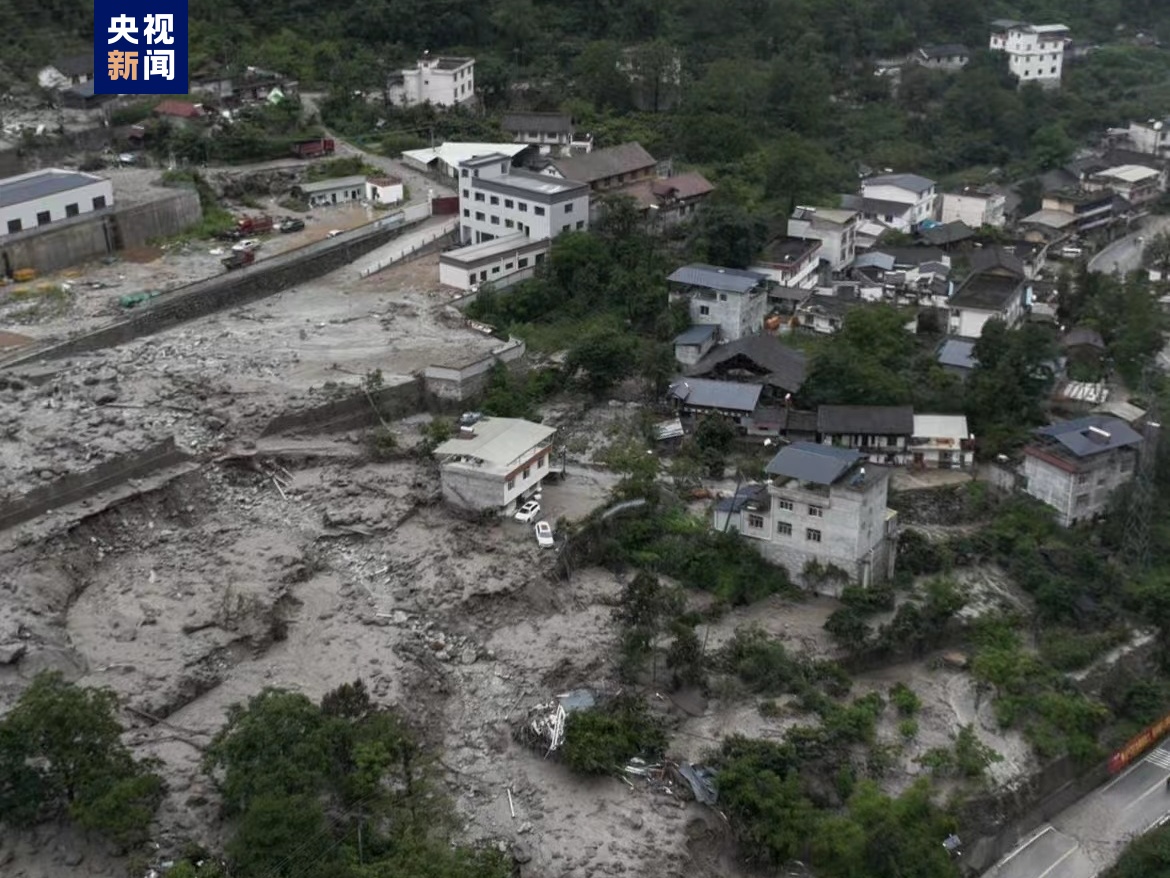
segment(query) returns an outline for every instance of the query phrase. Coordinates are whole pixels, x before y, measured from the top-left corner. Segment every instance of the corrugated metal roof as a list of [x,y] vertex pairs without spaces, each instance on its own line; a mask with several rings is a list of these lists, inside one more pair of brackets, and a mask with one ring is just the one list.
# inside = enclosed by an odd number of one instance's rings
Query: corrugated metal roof
[[922,439],[950,438],[958,440],[965,440],[970,436],[967,419],[964,415],[914,414],[913,420],[913,436]]
[[948,338],[943,342],[938,351],[937,359],[940,365],[949,366],[954,368],[973,369],[977,364],[973,354],[975,343],[972,339]]
[[103,178],[84,173],[57,169],[46,169],[9,178],[0,182],[0,207],[8,207],[21,204],[50,195],[68,191],[101,182]]
[[892,186],[904,189],[919,194],[929,189],[935,185],[935,181],[916,174],[889,174],[872,177],[862,182],[863,189],[867,186]]
[[780,451],[766,467],[767,473],[822,485],[830,485],[836,482],[856,464],[864,460],[864,455],[855,450],[808,442],[795,442]]
[[674,345],[694,345],[701,344],[713,337],[718,330],[718,325],[708,324],[698,324],[679,334],[674,340]]
[[1052,439],[1077,457],[1087,457],[1114,449],[1139,444],[1143,439],[1133,428],[1119,419],[1101,415],[1090,415],[1081,418],[1040,428],[1036,431],[1038,435]]
[[914,426],[912,406],[865,406],[821,405],[817,411],[819,432],[829,434],[908,435],[912,434]]
[[729,292],[746,293],[758,285],[767,281],[767,277],[761,273],[695,263],[679,268],[666,279],[671,282]]
[[693,378],[679,378],[670,386],[670,394],[688,406],[750,413],[756,408],[763,386],[758,384],[748,384]]
[[893,269],[895,265],[895,259],[892,255],[882,252],[869,252],[856,257],[853,263],[854,268],[876,267],[884,271],[889,271]]
[[556,432],[555,428],[520,419],[491,417],[482,419],[475,424],[470,435],[461,435],[441,443],[435,450],[435,454],[446,457],[461,456],[475,458],[495,467],[506,467],[518,462],[519,458],[527,452],[548,441]]

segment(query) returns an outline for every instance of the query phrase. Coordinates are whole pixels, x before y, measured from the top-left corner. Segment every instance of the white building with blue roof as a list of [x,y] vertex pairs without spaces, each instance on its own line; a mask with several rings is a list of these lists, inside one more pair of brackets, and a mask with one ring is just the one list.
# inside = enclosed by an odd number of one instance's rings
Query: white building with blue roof
[[866,455],[854,450],[808,442],[796,442],[783,448],[766,467],[767,483],[741,487],[733,497],[716,501],[712,526],[719,530],[735,530],[753,542],[768,561],[784,566],[793,580],[820,593],[839,596],[845,585],[856,584],[867,587],[891,576],[896,555],[897,513],[887,507],[889,470],[870,464]]
[[0,180],[0,237],[15,234],[63,220],[113,207],[114,201],[112,184],[109,180],[83,172],[49,168],[11,177]]

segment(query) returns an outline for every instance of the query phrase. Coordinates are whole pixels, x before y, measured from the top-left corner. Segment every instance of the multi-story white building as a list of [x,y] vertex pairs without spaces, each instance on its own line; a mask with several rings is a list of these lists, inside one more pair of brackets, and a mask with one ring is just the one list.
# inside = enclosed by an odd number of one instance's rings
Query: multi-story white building
[[476,244],[521,232],[532,240],[551,239],[566,231],[587,229],[589,221],[589,188],[586,184],[513,168],[509,157],[496,153],[464,161],[459,166],[460,239],[463,244]]
[[66,219],[112,207],[114,203],[112,184],[109,180],[87,173],[57,169],[44,169],[0,180],[0,236],[17,233]]
[[780,236],[768,243],[758,261],[751,266],[752,271],[765,275],[780,286],[798,289],[813,289],[817,284],[817,270],[820,264],[819,256],[821,245],[820,240],[788,236]]
[[1165,120],[1150,120],[1144,123],[1138,122],[1131,122],[1128,129],[1127,138],[1135,151],[1155,156],[1163,159],[1170,158],[1170,119]]
[[936,200],[936,185],[933,180],[914,174],[887,174],[867,178],[861,182],[861,199],[903,205],[908,209],[902,214],[910,227],[904,231],[914,231],[922,221],[935,218]]
[[989,45],[991,50],[1005,52],[1008,56],[1009,70],[1021,83],[1036,82],[1045,87],[1058,87],[1061,80],[1065,47],[1069,40],[1069,27],[1060,24],[1034,25],[1027,23],[1001,20],[993,23]]
[[944,224],[954,222],[961,222],[974,230],[984,226],[1002,228],[1006,221],[1005,213],[1006,199],[1004,194],[991,190],[967,189],[960,193],[944,193],[941,197],[940,221]]
[[[869,464],[862,452],[799,440],[782,449],[767,466],[768,483],[741,488],[733,497],[715,504],[713,525],[716,530],[734,529],[752,541],[767,560],[785,567],[794,580],[838,597],[846,584],[852,583],[867,587],[891,576],[896,553],[897,513],[887,507],[888,470]],[[814,566],[838,576],[812,576]]]
[[910,441],[908,463],[915,468],[964,469],[973,463],[973,437],[969,432],[967,418],[963,415],[914,414],[913,419],[913,436]]
[[474,59],[455,57],[433,57],[426,53],[416,67],[403,70],[392,76],[386,92],[392,104],[403,106],[412,106],[428,102],[437,107],[451,107],[467,103],[474,99]]
[[692,324],[718,324],[721,338],[727,342],[762,331],[768,305],[769,278],[758,272],[724,268],[702,264],[691,264],[678,269],[667,278],[671,301],[687,301]]
[[788,220],[787,234],[794,237],[820,240],[821,246],[818,256],[820,260],[828,263],[832,271],[840,271],[852,262],[855,256],[857,226],[859,221],[859,213],[854,210],[798,206]]
[[1127,164],[1106,169],[1091,175],[1084,183],[1085,189],[1089,191],[1111,190],[1123,198],[1135,207],[1139,207],[1159,198],[1165,189],[1166,172],[1143,165]]
[[1091,415],[1079,419],[1038,429],[1033,442],[1024,449],[1023,471],[1025,492],[1056,509],[1059,524],[1066,526],[1090,519],[1104,511],[1114,490],[1133,478],[1143,437],[1122,420],[1102,415]]
[[455,506],[472,511],[497,510],[504,514],[511,512],[537,491],[550,470],[555,428],[519,419],[490,417],[461,428],[459,435],[436,446],[435,455],[440,461],[441,492],[445,500]]

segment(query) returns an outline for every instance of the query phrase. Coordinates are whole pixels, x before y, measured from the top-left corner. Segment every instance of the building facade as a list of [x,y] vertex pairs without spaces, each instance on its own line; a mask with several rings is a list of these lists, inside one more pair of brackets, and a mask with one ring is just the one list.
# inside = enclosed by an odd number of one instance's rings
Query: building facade
[[970,52],[965,46],[957,44],[923,46],[913,54],[912,59],[918,65],[929,69],[950,72],[956,72],[961,70],[970,62]]
[[944,193],[940,200],[940,221],[944,224],[960,221],[972,229],[977,229],[983,226],[1002,228],[1006,221],[1006,197],[1002,194],[994,192],[981,192],[969,189],[961,193]]
[[0,236],[13,234],[74,217],[114,207],[113,186],[109,180],[87,173],[57,169],[44,169],[0,180]]
[[913,409],[909,406],[822,405],[817,408],[817,437],[822,444],[861,451],[876,461],[892,465],[903,463],[913,433],[914,425]]
[[1025,492],[1053,508],[1060,524],[1066,526],[1089,520],[1104,512],[1114,490],[1132,479],[1137,466],[1142,436],[1124,421],[1104,415],[1092,415],[1038,429],[1031,444],[1024,449],[1023,471]]
[[425,55],[414,68],[405,69],[391,78],[387,91],[391,103],[401,106],[412,106],[429,103],[437,107],[452,107],[472,102],[475,96],[474,75],[475,59],[455,57],[433,57]]
[[577,181],[586,184],[597,195],[644,180],[654,179],[657,175],[658,161],[635,141],[611,147],[593,150],[590,154],[551,160],[542,173],[558,178]]
[[734,529],[745,538],[750,539],[768,561],[784,566],[793,580],[832,596],[839,596],[845,585],[856,584],[865,587],[884,581],[892,574],[896,554],[897,514],[887,507],[888,470],[868,464],[864,455],[857,451],[800,441],[783,448],[767,466],[768,483],[739,490],[733,498],[716,503],[712,524],[717,531]]
[[694,366],[716,345],[719,335],[719,326],[714,324],[696,324],[677,336],[673,341],[675,358],[678,363],[688,366]]
[[923,221],[935,218],[936,206],[936,183],[930,179],[914,174],[888,174],[871,177],[862,181],[861,188],[861,199],[905,205],[907,209],[903,214],[908,222],[910,231],[916,230]]
[[1111,190],[1135,207],[1140,207],[1158,199],[1165,189],[1165,172],[1141,165],[1129,164],[1109,168],[1091,175],[1085,183],[1085,189],[1092,191]]
[[461,428],[457,436],[440,444],[434,451],[440,462],[441,491],[445,501],[459,508],[475,512],[495,510],[507,515],[538,490],[544,478],[549,474],[552,461],[554,428],[519,419],[482,418],[472,425]]
[[322,207],[361,201],[366,195],[367,182],[365,176],[348,176],[301,184],[295,187],[293,191],[299,194],[312,207]]
[[516,232],[500,238],[447,251],[439,255],[439,282],[465,291],[477,290],[482,284],[490,283],[497,287],[505,287],[532,276],[536,267],[546,258],[550,245],[549,239],[531,240],[522,233]]
[[565,231],[584,230],[589,226],[589,189],[585,184],[570,180],[558,179],[512,167],[510,159],[498,153],[461,162],[459,175],[460,221],[460,239],[463,244],[476,244],[519,232],[533,240],[551,239]]
[[692,264],[678,269],[667,278],[671,301],[687,301],[692,323],[718,325],[722,339],[729,341],[760,332],[763,328],[768,302],[769,278],[758,272],[724,268],[702,264]]
[[1127,138],[1135,151],[1165,159],[1170,158],[1170,119],[1166,120],[1150,120],[1146,122],[1131,122],[1128,129]]
[[366,187],[365,198],[372,203],[392,205],[404,201],[405,189],[403,182],[400,178],[392,176],[384,177],[371,177],[366,180]]
[[591,135],[577,136],[571,116],[567,113],[551,112],[517,112],[504,114],[500,127],[513,138],[513,142],[536,146],[541,155],[554,155],[563,157],[591,152],[593,144]]
[[1035,82],[1044,87],[1058,87],[1061,81],[1065,46],[1069,41],[1069,29],[1061,24],[1035,25],[1019,22],[1001,21],[993,23],[989,44],[991,50],[1004,52],[1008,55],[1009,71],[1022,83]]
[[915,468],[944,469],[967,469],[973,462],[973,437],[969,434],[967,420],[964,415],[950,415],[914,414],[913,419],[913,435],[909,443],[907,464]]
[[854,260],[856,248],[856,237],[859,214],[854,210],[797,206],[788,221],[787,232],[790,236],[821,241],[819,259],[827,263],[833,272],[841,271]]
[[758,261],[750,269],[764,275],[780,286],[801,289],[813,289],[817,284],[821,244],[820,240],[786,236],[781,236],[770,241],[766,246]]

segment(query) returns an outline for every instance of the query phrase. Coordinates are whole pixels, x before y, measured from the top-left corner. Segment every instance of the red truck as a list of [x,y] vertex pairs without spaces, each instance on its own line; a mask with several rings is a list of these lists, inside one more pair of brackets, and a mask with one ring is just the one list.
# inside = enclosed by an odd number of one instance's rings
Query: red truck
[[292,153],[299,158],[315,158],[333,154],[335,149],[335,143],[333,139],[323,138],[319,138],[311,140],[303,141],[293,144]]
[[244,251],[235,251],[228,257],[222,260],[222,263],[228,271],[244,267],[253,263],[256,255],[254,250],[248,250]]
[[261,216],[246,216],[237,220],[235,231],[235,237],[245,237],[272,232],[275,226],[275,222],[271,216],[265,215]]

